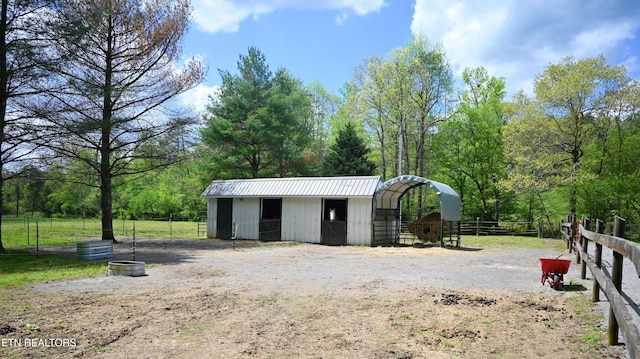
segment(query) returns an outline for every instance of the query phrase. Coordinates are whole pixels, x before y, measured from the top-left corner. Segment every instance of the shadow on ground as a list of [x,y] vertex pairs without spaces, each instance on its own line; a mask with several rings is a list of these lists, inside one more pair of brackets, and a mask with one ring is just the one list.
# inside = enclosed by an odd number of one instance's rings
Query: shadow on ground
[[[118,242],[113,244],[113,258],[90,261],[97,263],[118,260],[132,260],[143,261],[149,264],[178,264],[191,262],[194,257],[200,256],[202,252],[214,250],[229,251],[278,246],[294,245],[290,242],[269,242],[250,240],[191,239],[171,238],[172,239],[142,238],[136,239],[135,244],[131,238],[117,238]],[[37,249],[28,247],[28,252],[35,255],[47,255],[51,254],[66,257],[76,257],[76,244],[60,246],[42,246]]]

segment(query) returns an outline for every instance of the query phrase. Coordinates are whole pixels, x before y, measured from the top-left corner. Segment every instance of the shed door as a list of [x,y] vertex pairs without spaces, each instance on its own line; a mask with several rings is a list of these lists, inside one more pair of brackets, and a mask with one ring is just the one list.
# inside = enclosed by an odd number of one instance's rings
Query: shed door
[[325,199],[324,202],[322,226],[322,236],[321,243],[329,245],[345,245],[347,242],[347,199]]
[[281,241],[281,229],[282,207],[282,198],[273,199],[265,198],[261,200],[261,216],[259,226],[259,240],[264,241]]
[[217,198],[217,212],[216,216],[217,224],[217,237],[221,239],[232,239],[233,227],[232,215],[233,209],[233,198]]

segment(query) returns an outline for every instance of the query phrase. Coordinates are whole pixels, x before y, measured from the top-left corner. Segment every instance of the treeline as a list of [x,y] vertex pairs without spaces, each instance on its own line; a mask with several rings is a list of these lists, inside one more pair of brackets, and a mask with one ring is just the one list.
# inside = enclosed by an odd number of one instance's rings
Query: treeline
[[[465,220],[501,221],[557,221],[569,212],[578,212],[601,218],[610,218],[617,213],[632,220],[640,218],[639,198],[640,88],[637,80],[629,77],[624,66],[610,66],[604,57],[577,59],[567,57],[557,64],[551,64],[535,77],[533,97],[521,92],[507,100],[504,78],[492,76],[483,68],[465,68],[462,73],[462,88],[455,85],[451,68],[443,48],[421,37],[414,37],[409,44],[386,55],[364,59],[338,98],[329,94],[318,83],[305,87],[282,69],[271,75],[263,54],[256,47],[240,57],[237,76],[222,70],[223,85],[217,97],[213,98],[206,117],[203,139],[211,151],[209,163],[217,178],[235,178],[308,175],[343,175],[368,174],[367,169],[334,171],[330,168],[350,168],[330,162],[338,158],[355,163],[374,162],[373,172],[387,179],[403,174],[412,174],[447,183],[461,195]],[[439,209],[436,196],[430,195],[429,188],[419,187],[403,199],[403,215],[408,221]],[[363,135],[350,145],[344,140],[345,128]],[[368,151],[354,151],[364,146]]]
[[[557,220],[572,211],[603,219],[619,214],[632,222],[639,218],[640,87],[623,66],[610,66],[604,57],[581,59],[569,57],[550,65],[535,77],[533,96],[521,92],[506,100],[505,81],[481,68],[464,68],[461,86],[456,85],[445,51],[421,36],[386,55],[363,59],[339,95],[328,93],[319,82],[305,84],[284,68],[271,71],[265,55],[255,46],[239,56],[237,69],[217,69],[223,83],[200,115],[180,109],[173,99],[202,82],[208,69],[195,60],[179,68],[180,42],[188,26],[189,1],[85,0],[3,2],[5,43],[0,45],[0,105],[2,125],[1,196],[3,214],[40,213],[45,216],[102,216],[103,239],[113,239],[113,218],[175,217],[195,218],[207,208],[200,195],[212,179],[305,176],[380,175],[387,179],[403,174],[414,174],[451,185],[462,197],[464,220],[509,221]],[[408,221],[439,209],[436,197],[427,188],[419,187],[403,198],[403,215]]]
[[[210,178],[196,167],[200,162],[193,158],[179,164],[175,164],[163,169],[158,169],[139,176],[116,181],[113,194],[113,213],[116,218],[136,219],[169,218],[184,220],[196,220],[206,212],[206,205],[200,197]],[[73,169],[83,165],[80,163],[72,163],[66,166],[46,171],[33,167],[23,172],[23,176],[13,178],[5,183],[3,215],[54,217],[101,217],[100,190],[97,186],[80,185],[67,179],[77,173]]]

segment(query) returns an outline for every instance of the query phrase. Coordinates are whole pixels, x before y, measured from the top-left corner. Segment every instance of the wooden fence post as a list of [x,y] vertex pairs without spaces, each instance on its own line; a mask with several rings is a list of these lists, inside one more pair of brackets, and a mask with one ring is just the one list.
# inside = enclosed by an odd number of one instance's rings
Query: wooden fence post
[[[601,270],[602,258],[602,244],[596,242],[595,255],[595,263],[597,267]],[[600,286],[598,281],[594,279],[593,283],[592,302],[597,302],[601,299],[599,297],[600,290]],[[600,234],[604,233],[604,222],[597,218],[595,232]]]
[[565,240],[566,250],[567,248],[570,252],[570,248],[568,240],[566,240],[565,236],[566,230],[564,224],[569,222],[569,216],[565,216],[560,226],[561,235],[561,239]]
[[[617,291],[621,293],[622,274],[623,266],[623,255],[614,250],[613,253],[613,261],[611,279]],[[618,341],[619,325],[614,313],[613,306],[610,305],[608,339],[609,345],[617,345]],[[616,216],[614,221],[613,236],[622,238],[624,236],[626,221],[620,217]]]
[[479,234],[480,228],[479,230],[480,224],[480,217],[477,217],[476,220],[476,236],[479,236]]
[[[580,241],[582,245],[582,249],[585,254],[587,253],[588,249],[588,238],[584,237],[581,232],[580,239]],[[585,279],[586,277],[586,273],[587,265],[585,260],[582,260],[581,275],[581,279]],[[583,214],[582,221],[582,225],[584,229],[588,229],[589,221],[589,219],[584,215]]]
[[571,218],[571,229],[570,240],[569,238],[571,249],[569,251],[574,250],[576,258],[576,264],[580,264],[581,263],[581,259],[579,251],[575,251],[575,241],[577,229],[577,222],[576,215],[572,213]]

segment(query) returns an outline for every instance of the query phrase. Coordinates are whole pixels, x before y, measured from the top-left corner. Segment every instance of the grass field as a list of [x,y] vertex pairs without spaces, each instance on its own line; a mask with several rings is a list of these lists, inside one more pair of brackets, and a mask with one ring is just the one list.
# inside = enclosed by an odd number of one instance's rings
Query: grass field
[[[103,261],[93,262],[78,260],[74,258],[65,258],[52,255],[43,255],[37,256],[25,250],[29,248],[33,249],[37,246],[49,246],[74,244],[79,241],[101,237],[101,219],[78,219],[10,217],[4,217],[2,225],[2,242],[7,251],[0,255],[0,287],[20,286],[30,283],[61,279],[67,279],[96,276],[105,273],[105,265]],[[176,238],[202,239],[205,223],[200,223],[201,237],[198,236],[198,222],[135,220],[114,220],[114,230],[117,238],[127,237],[132,238],[135,230],[136,237]]]
[[[2,241],[5,248],[18,247],[35,247],[36,243],[41,246],[69,244],[82,240],[101,236],[101,220],[97,218],[86,219],[78,218],[74,219],[52,218],[3,217],[2,230]],[[117,219],[113,221],[114,236],[132,237],[135,229],[135,236],[140,237],[179,238],[203,238],[198,235],[199,228],[197,222],[173,221],[133,220],[125,220]],[[200,222],[200,235],[204,236],[204,230],[206,223]]]
[[509,249],[524,248],[531,249],[552,249],[561,252],[566,249],[564,241],[555,239],[542,239],[534,237],[518,236],[461,236],[461,247],[481,248],[486,247]]
[[42,282],[61,279],[67,279],[89,277],[105,274],[105,263],[102,261],[95,262],[78,260],[74,258],[61,257],[53,255],[43,255],[37,256],[26,251],[10,250],[0,255],[0,288],[27,285],[25,284],[36,282]]

